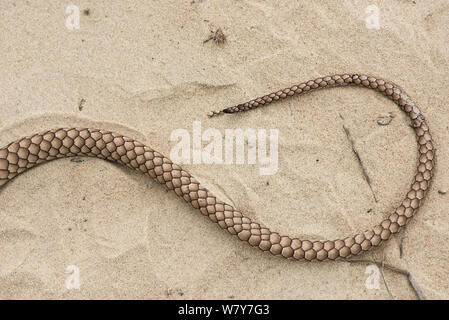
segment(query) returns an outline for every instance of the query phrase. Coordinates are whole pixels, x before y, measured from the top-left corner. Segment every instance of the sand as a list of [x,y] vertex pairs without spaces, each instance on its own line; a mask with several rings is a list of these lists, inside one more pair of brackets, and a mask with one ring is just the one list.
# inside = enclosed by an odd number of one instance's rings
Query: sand
[[[449,215],[449,115],[447,111],[449,58],[449,6],[445,0],[308,2],[270,1],[163,1],[126,3],[118,1],[74,1],[80,10],[80,29],[67,29],[67,1],[4,1],[0,13],[0,145],[4,145],[20,137],[51,128],[75,126],[104,128],[125,134],[143,142],[168,156],[176,143],[169,139],[175,129],[185,129],[192,134],[193,121],[201,121],[202,129],[277,129],[279,133],[279,169],[275,175],[259,175],[259,165],[248,164],[210,165],[202,163],[182,165],[215,193],[258,221],[279,232],[301,237],[322,238],[342,237],[371,227],[390,213],[406,194],[417,164],[417,147],[412,129],[396,105],[376,93],[360,88],[335,88],[297,97],[252,112],[208,119],[207,112],[227,107],[305,80],[334,73],[356,72],[377,75],[397,83],[409,93],[426,117],[438,149],[435,176],[424,205],[405,230],[378,249],[363,256],[409,271],[428,299],[449,299]],[[0,191],[0,299],[38,298],[255,299],[414,299],[418,298],[404,275],[385,269],[383,274],[391,296],[380,273],[365,263],[351,264],[346,262],[308,263],[289,261],[263,253],[230,236],[148,177],[102,160],[89,158],[75,161],[65,159],[42,165],[19,176]],[[371,192],[342,127],[349,129],[372,184]],[[366,27],[367,7],[374,4],[379,8],[379,29]],[[224,45],[203,41],[219,27],[227,37]],[[389,125],[379,125],[377,120],[391,117]]]

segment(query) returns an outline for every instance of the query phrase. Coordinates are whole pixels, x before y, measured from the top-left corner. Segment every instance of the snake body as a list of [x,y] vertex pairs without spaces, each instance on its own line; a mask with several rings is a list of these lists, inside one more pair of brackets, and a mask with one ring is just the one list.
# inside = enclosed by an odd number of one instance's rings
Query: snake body
[[210,116],[225,113],[241,112],[292,96],[327,87],[355,85],[373,89],[381,93],[395,102],[410,118],[417,137],[419,157],[419,161],[416,174],[410,188],[401,204],[385,219],[369,230],[337,240],[310,240],[281,235],[254,221],[232,206],[220,200],[186,171],[163,155],[149,147],[132,139],[116,133],[103,130],[86,128],[62,128],[48,131],[20,139],[0,149],[0,187],[21,173],[41,163],[60,158],[75,156],[87,156],[99,158],[119,163],[148,175],[174,192],[186,202],[233,235],[253,246],[280,256],[297,260],[320,261],[347,258],[378,246],[400,230],[414,215],[422,203],[430,182],[434,165],[434,148],[429,129],[422,114],[415,104],[403,90],[391,82],[371,76],[355,74],[343,74],[324,77],[302,83],[217,112],[211,112]]

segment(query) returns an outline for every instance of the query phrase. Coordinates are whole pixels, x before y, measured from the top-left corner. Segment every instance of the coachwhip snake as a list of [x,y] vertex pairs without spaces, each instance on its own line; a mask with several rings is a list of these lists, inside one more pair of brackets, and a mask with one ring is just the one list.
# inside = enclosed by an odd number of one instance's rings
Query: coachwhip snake
[[222,228],[253,246],[286,258],[324,261],[350,257],[378,246],[400,230],[411,218],[421,205],[430,182],[434,165],[434,148],[427,124],[419,109],[402,89],[390,82],[370,76],[354,74],[345,74],[324,77],[302,83],[291,87],[218,112],[210,112],[209,117],[222,113],[231,113],[244,111],[295,95],[326,87],[356,85],[376,90],[394,101],[410,118],[418,140],[419,161],[415,178],[405,198],[393,213],[374,227],[364,232],[341,239],[333,240],[304,240],[276,233],[247,217],[232,206],[218,199],[186,171],[158,152],[132,139],[116,133],[96,129],[82,128],[56,129],[20,139],[0,149],[0,186],[5,184],[19,174],[41,163],[59,158],[75,156],[87,156],[100,158],[119,163],[147,174],[183,199]]

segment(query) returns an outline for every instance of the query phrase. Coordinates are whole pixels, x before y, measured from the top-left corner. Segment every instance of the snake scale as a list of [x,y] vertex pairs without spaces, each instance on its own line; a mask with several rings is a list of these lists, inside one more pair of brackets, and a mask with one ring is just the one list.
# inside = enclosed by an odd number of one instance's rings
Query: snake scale
[[404,199],[392,214],[371,229],[342,239],[332,240],[310,240],[281,235],[254,221],[232,206],[218,199],[186,171],[155,150],[130,138],[109,131],[86,128],[62,128],[48,131],[20,139],[0,149],[0,187],[21,173],[41,163],[59,158],[75,156],[88,156],[104,159],[124,165],[148,175],[173,192],[225,230],[253,246],[282,257],[299,260],[317,261],[332,260],[353,256],[378,246],[400,230],[414,215],[422,203],[430,182],[434,165],[434,147],[428,127],[423,116],[417,106],[401,88],[391,82],[371,76],[355,74],[343,74],[317,78],[217,112],[211,112],[209,116],[225,113],[232,113],[246,111],[275,101],[321,88],[354,85],[374,89],[395,102],[410,118],[417,138],[419,155],[417,171],[411,186]]

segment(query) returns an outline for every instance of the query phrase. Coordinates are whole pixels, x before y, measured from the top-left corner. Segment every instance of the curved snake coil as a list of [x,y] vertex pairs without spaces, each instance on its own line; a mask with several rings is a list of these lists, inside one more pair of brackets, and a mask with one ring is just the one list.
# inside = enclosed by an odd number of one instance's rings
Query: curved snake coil
[[222,228],[253,246],[287,258],[323,261],[349,257],[378,246],[400,230],[407,223],[420,207],[431,179],[434,165],[434,148],[429,129],[419,109],[402,89],[390,82],[370,76],[354,74],[345,74],[324,77],[302,83],[291,87],[218,112],[210,112],[209,117],[222,113],[231,113],[244,111],[295,95],[326,87],[356,85],[376,90],[392,100],[409,116],[416,134],[419,147],[419,162],[416,175],[405,198],[393,213],[379,224],[364,232],[338,240],[307,240],[283,236],[252,220],[230,205],[218,199],[186,171],[158,152],[132,139],[116,133],[95,129],[81,128],[57,129],[27,137],[11,143],[0,150],[0,186],[5,184],[19,174],[41,163],[59,158],[75,156],[87,156],[100,158],[119,163],[147,174],[183,199]]

